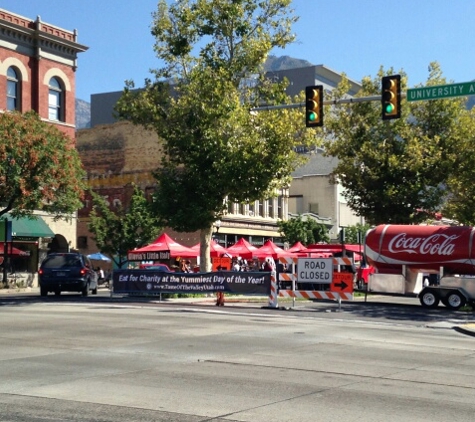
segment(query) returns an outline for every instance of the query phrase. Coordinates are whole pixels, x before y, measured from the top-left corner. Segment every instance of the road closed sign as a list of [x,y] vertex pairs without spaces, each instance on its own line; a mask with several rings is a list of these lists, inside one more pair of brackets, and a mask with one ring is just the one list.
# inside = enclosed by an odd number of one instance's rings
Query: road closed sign
[[320,283],[325,283],[330,284],[332,280],[333,274],[333,258],[298,258],[297,267],[297,282]]

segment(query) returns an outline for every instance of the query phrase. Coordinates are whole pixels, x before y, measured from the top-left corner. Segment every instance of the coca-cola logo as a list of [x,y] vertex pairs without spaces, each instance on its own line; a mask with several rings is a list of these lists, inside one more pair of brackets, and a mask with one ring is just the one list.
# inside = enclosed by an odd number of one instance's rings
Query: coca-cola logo
[[397,235],[389,242],[388,249],[391,253],[401,253],[405,252],[411,254],[423,254],[447,256],[453,254],[455,247],[454,240],[461,236],[452,235],[436,234],[426,237],[409,237],[406,232]]

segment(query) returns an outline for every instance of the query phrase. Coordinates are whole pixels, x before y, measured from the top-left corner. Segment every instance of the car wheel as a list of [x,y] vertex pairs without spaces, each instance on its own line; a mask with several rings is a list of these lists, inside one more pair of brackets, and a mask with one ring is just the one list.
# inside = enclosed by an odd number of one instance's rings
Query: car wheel
[[438,305],[440,300],[438,296],[432,290],[428,290],[422,292],[419,298],[422,306],[428,308],[436,308]]
[[48,292],[46,288],[42,287],[40,287],[40,294],[42,297],[47,296]]
[[465,298],[462,294],[457,291],[452,291],[447,295],[444,301],[445,306],[450,309],[453,310],[457,310],[464,306],[466,302]]
[[85,286],[82,290],[82,295],[83,297],[87,297],[88,296],[89,288],[89,283],[87,282]]

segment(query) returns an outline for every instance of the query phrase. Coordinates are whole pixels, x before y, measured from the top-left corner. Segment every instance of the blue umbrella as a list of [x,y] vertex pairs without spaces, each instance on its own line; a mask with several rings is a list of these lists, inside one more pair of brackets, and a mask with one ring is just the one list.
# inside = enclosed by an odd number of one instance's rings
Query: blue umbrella
[[87,256],[89,259],[94,260],[101,261],[105,261],[110,262],[111,260],[110,258],[104,255],[99,252],[93,254],[91,254]]

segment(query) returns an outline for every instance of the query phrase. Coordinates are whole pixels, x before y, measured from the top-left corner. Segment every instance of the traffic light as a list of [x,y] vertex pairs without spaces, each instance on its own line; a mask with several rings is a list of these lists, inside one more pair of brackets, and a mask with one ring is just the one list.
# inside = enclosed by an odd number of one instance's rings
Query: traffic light
[[306,97],[306,113],[305,117],[306,121],[306,127],[312,127],[323,126],[323,85],[317,86],[308,86],[305,91]]
[[382,104],[382,120],[387,120],[399,118],[401,113],[401,79],[400,75],[394,75],[390,76],[386,76],[382,78],[382,96],[381,100]]

